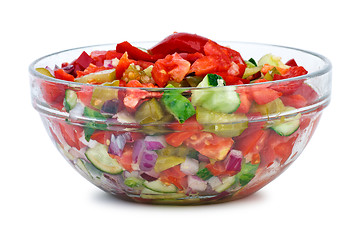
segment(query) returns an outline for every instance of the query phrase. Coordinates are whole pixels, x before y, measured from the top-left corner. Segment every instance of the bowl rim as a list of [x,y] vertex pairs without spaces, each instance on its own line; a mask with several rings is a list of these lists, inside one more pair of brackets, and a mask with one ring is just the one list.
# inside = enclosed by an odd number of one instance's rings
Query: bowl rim
[[[178,90],[187,91],[212,88],[213,87],[188,87],[172,88],[158,87],[154,88],[146,87],[122,87],[114,86],[96,85],[87,83],[73,82],[59,79],[52,77],[47,76],[35,70],[35,66],[38,62],[55,55],[73,51],[77,50],[100,47],[111,46],[116,46],[117,43],[108,43],[106,44],[98,44],[72,48],[48,54],[41,57],[37,59],[30,63],[28,69],[31,75],[42,79],[51,82],[62,84],[71,84],[71,86],[87,86],[108,88],[115,89],[138,89],[148,91],[159,91]],[[281,45],[262,43],[255,42],[233,41],[217,41],[218,43],[223,44],[247,44],[264,46],[271,47],[282,48],[290,50],[298,51],[306,54],[314,56],[318,58],[323,61],[323,68],[300,76],[284,79],[272,81],[253,83],[234,85],[221,86],[215,88],[226,88],[231,87],[248,88],[252,86],[257,86],[267,84],[273,84],[291,82],[298,80],[308,79],[316,77],[321,76],[328,73],[332,70],[332,64],[330,60],[325,56],[315,52],[298,48],[290,47]],[[155,41],[140,41],[136,42],[131,43],[135,45],[142,44],[153,44],[158,43]]]

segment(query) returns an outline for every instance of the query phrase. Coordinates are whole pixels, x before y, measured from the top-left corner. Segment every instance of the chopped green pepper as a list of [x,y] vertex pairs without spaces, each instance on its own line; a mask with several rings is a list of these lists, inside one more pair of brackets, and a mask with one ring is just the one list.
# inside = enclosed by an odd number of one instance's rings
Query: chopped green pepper
[[204,169],[201,169],[195,174],[203,180],[207,180],[209,179],[214,175],[206,168],[202,168]]
[[267,81],[272,81],[274,77],[275,74],[281,75],[279,71],[278,71],[276,67],[274,67],[266,73],[264,77],[264,79],[269,80]]
[[[84,128],[85,139],[88,141],[90,140],[91,136],[94,132],[94,131],[98,129],[100,130],[104,130],[108,127],[107,126],[106,124],[97,123],[93,121],[87,122]],[[106,120],[106,117],[104,116],[99,112],[87,107],[85,107],[84,110],[84,116],[95,120]]]
[[242,186],[243,186],[249,183],[255,176],[255,174],[258,168],[259,164],[251,164],[250,162],[248,163],[243,163],[242,166],[241,171],[237,174],[235,175],[236,179],[240,184]]
[[[182,94],[183,91],[179,90],[175,89],[177,90],[169,90],[167,91],[165,90],[161,100],[165,107],[167,111],[171,113],[180,123],[182,123],[189,118],[195,114],[195,109],[189,100],[184,96]],[[170,84],[165,87],[168,88],[174,88],[174,86]]]

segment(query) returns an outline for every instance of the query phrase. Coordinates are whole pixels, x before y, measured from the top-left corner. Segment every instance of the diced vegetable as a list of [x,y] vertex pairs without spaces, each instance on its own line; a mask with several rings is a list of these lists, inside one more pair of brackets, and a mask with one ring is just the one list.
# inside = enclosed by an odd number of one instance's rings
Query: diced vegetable
[[185,157],[169,156],[167,156],[159,155],[156,162],[154,169],[158,173],[163,171],[172,167],[180,164],[184,162],[185,161]]
[[111,138],[109,146],[109,153],[120,156],[122,155],[122,152],[127,141],[131,139],[131,137],[129,133],[126,133],[116,136],[113,134],[112,133]]
[[195,174],[203,180],[207,180],[211,178],[213,176],[211,172],[206,168],[202,168],[204,169],[201,169]]
[[194,175],[198,172],[199,168],[199,162],[196,160],[192,158],[186,157],[185,161],[180,165],[180,170],[184,173],[188,175]]
[[207,187],[207,182],[202,180],[201,178],[197,176],[191,176],[193,175],[189,176],[188,177],[188,186],[191,190],[198,191],[205,191]]
[[177,187],[174,185],[173,184],[169,185],[164,184],[162,181],[158,180],[150,182],[146,181],[143,184],[146,188],[155,192],[164,193],[176,193],[177,191]]
[[220,87],[225,85],[223,78],[221,76],[214,74],[207,74],[203,80],[199,83],[197,87],[219,87],[217,88],[201,89],[192,91],[192,103],[196,106],[200,106],[209,110],[217,112],[226,113],[231,113],[237,110],[240,104],[240,100],[239,96],[237,92],[235,92],[235,87],[230,87],[222,88]]
[[242,163],[242,170],[236,175],[235,176],[236,180],[243,186],[244,186],[250,182],[254,177],[259,165],[259,164],[244,163],[243,165]]
[[87,75],[77,78],[75,78],[75,82],[84,83],[92,83],[90,82],[100,83],[111,82],[115,80],[116,78],[116,70],[114,69],[108,69],[110,70],[106,70],[99,72],[91,73]]
[[[183,92],[179,90],[171,90],[169,91],[164,91],[164,93],[161,99],[168,112],[169,112],[181,123],[182,123],[195,114],[195,110],[193,106],[189,100],[181,94]],[[168,84],[166,88],[173,88],[173,86]]]
[[140,169],[143,171],[148,171],[152,170],[155,167],[158,156],[156,152],[147,150],[144,150],[141,156],[140,163]]
[[227,190],[229,188],[234,184],[235,184],[236,180],[235,176],[228,176],[230,177],[226,177],[222,180],[222,184],[218,186],[214,187],[214,190],[219,193],[220,193]]
[[145,146],[147,150],[158,150],[166,147],[167,146],[166,141],[164,137],[165,136],[146,136],[144,140]]
[[123,169],[115,159],[111,158],[108,154],[108,149],[106,145],[100,144],[96,144],[93,148],[89,148],[86,152],[85,154],[87,158],[95,167],[104,172],[111,174],[120,174],[123,170]]
[[129,187],[133,188],[137,188],[143,185],[144,181],[141,179],[134,177],[129,177],[125,179],[124,184]]
[[75,91],[68,89],[65,91],[64,106],[65,108],[67,112],[68,112],[74,108],[76,106],[77,102],[77,95]]
[[243,158],[242,152],[237,150],[232,149],[229,153],[224,161],[225,161],[225,164],[226,170],[231,171],[235,171],[239,172],[241,169],[242,162]]
[[161,106],[158,101],[154,98],[152,98],[152,99],[141,104],[141,105],[136,112],[135,115],[136,122],[138,122],[142,124],[152,123],[158,121],[163,118],[164,114],[164,113]]
[[196,118],[198,122],[203,125],[205,131],[211,132],[224,137],[232,137],[239,136],[248,126],[248,120],[245,114],[232,114],[220,113],[212,111],[207,110],[201,107],[196,107]]
[[281,136],[288,136],[292,135],[295,131],[297,131],[300,125],[300,120],[301,114],[299,113],[294,117],[284,118],[284,117],[279,120],[274,121],[274,123],[269,127],[272,129],[278,134]]

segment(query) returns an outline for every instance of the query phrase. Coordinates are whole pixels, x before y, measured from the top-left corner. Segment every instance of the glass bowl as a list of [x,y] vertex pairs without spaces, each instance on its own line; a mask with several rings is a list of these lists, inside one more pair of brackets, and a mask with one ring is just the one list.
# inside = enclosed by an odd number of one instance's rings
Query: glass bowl
[[[84,51],[89,53],[95,50],[109,50],[117,48],[115,44],[100,45],[73,49],[51,54],[35,61],[29,66],[31,87],[32,105],[39,113],[46,129],[54,144],[68,162],[84,177],[101,189],[123,199],[138,202],[160,204],[197,204],[221,202],[243,198],[257,191],[277,177],[295,161],[308,143],[315,130],[324,109],[329,103],[331,91],[331,64],[328,59],[316,53],[287,47],[254,43],[230,42],[220,42],[240,52],[244,59],[258,59],[265,54],[271,53],[285,60],[294,59],[309,72],[305,75],[277,81],[210,88],[131,88],[85,84],[65,81],[46,76],[38,72],[36,68],[50,67],[74,60]],[[251,102],[249,110],[230,114],[209,112],[200,107],[196,107],[196,115],[181,124],[164,108],[165,99],[175,103],[178,96],[193,101],[194,96],[217,91],[224,96],[239,93],[242,104],[248,94],[260,94],[268,89],[287,89],[282,96],[266,104]],[[136,110],[124,107],[124,101],[131,101],[137,106]],[[143,42],[136,45],[143,47],[154,46],[152,42]],[[294,101],[300,95],[300,101]],[[224,108],[231,104],[223,104]],[[73,106],[70,111],[69,104]]]

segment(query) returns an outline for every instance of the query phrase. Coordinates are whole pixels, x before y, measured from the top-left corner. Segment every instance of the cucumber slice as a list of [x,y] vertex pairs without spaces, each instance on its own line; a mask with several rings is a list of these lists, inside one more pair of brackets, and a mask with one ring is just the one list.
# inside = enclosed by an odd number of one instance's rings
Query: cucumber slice
[[293,133],[297,131],[300,125],[300,119],[301,115],[300,113],[293,117],[274,121],[273,125],[270,126],[271,129],[275,131],[278,135],[283,136],[289,136],[293,134]]
[[177,192],[177,188],[176,186],[172,184],[168,185],[164,184],[163,182],[159,180],[155,180],[150,182],[146,181],[143,183],[144,187],[158,193],[175,193]]
[[236,181],[236,180],[235,176],[229,176],[231,177],[226,177],[222,180],[222,184],[214,188],[215,191],[219,193],[220,193],[226,190],[232,186]]
[[158,200],[167,199],[177,199],[186,197],[187,196],[183,193],[162,193],[156,192],[146,188],[144,188],[141,193],[140,196],[141,198],[146,199],[154,199]]
[[240,104],[240,99],[239,94],[235,91],[236,87],[232,87],[220,88],[225,86],[225,82],[221,76],[214,74],[207,74],[204,78],[198,85],[197,87],[213,87],[213,88],[193,90],[192,92],[192,96],[191,100],[193,105],[197,106],[201,106],[209,110],[218,112],[227,113],[232,113],[237,110]]
[[111,174],[118,174],[122,173],[123,169],[116,160],[116,159],[111,158],[108,153],[108,147],[102,144],[98,144],[93,147],[94,148],[89,148],[85,153],[85,155],[90,162],[98,169],[104,172]]
[[255,74],[260,71],[261,71],[262,68],[260,67],[247,67],[245,70],[244,74],[243,74],[242,78],[244,78],[244,79]]
[[205,99],[201,106],[209,110],[222,113],[232,113],[236,111],[240,105],[240,98],[238,93],[234,91],[235,87],[230,89],[225,89],[222,91],[218,91],[214,92],[211,96]]
[[[269,128],[275,131],[278,135],[283,136],[288,136],[292,135],[295,131],[297,131],[300,125],[300,120],[301,114],[299,113],[293,117],[289,117],[285,118],[284,115],[281,119],[273,121]],[[294,110],[296,109],[291,107],[287,107],[283,110],[288,111]]]
[[288,68],[288,66],[287,66],[281,61],[281,57],[273,55],[273,54],[270,53],[265,55],[258,60],[258,66],[262,66],[266,64],[270,64],[269,65],[278,67],[283,68]]
[[65,91],[64,106],[67,112],[74,108],[77,103],[77,96],[76,92],[70,89],[68,89]]
[[90,163],[82,159],[78,158],[75,162],[76,165],[75,166],[85,173],[85,174],[93,179],[100,179],[102,175],[102,172],[98,169],[95,167]]
[[144,181],[144,180],[139,178],[133,177],[129,177],[125,179],[124,182],[125,185],[132,188],[137,188],[142,186]]

